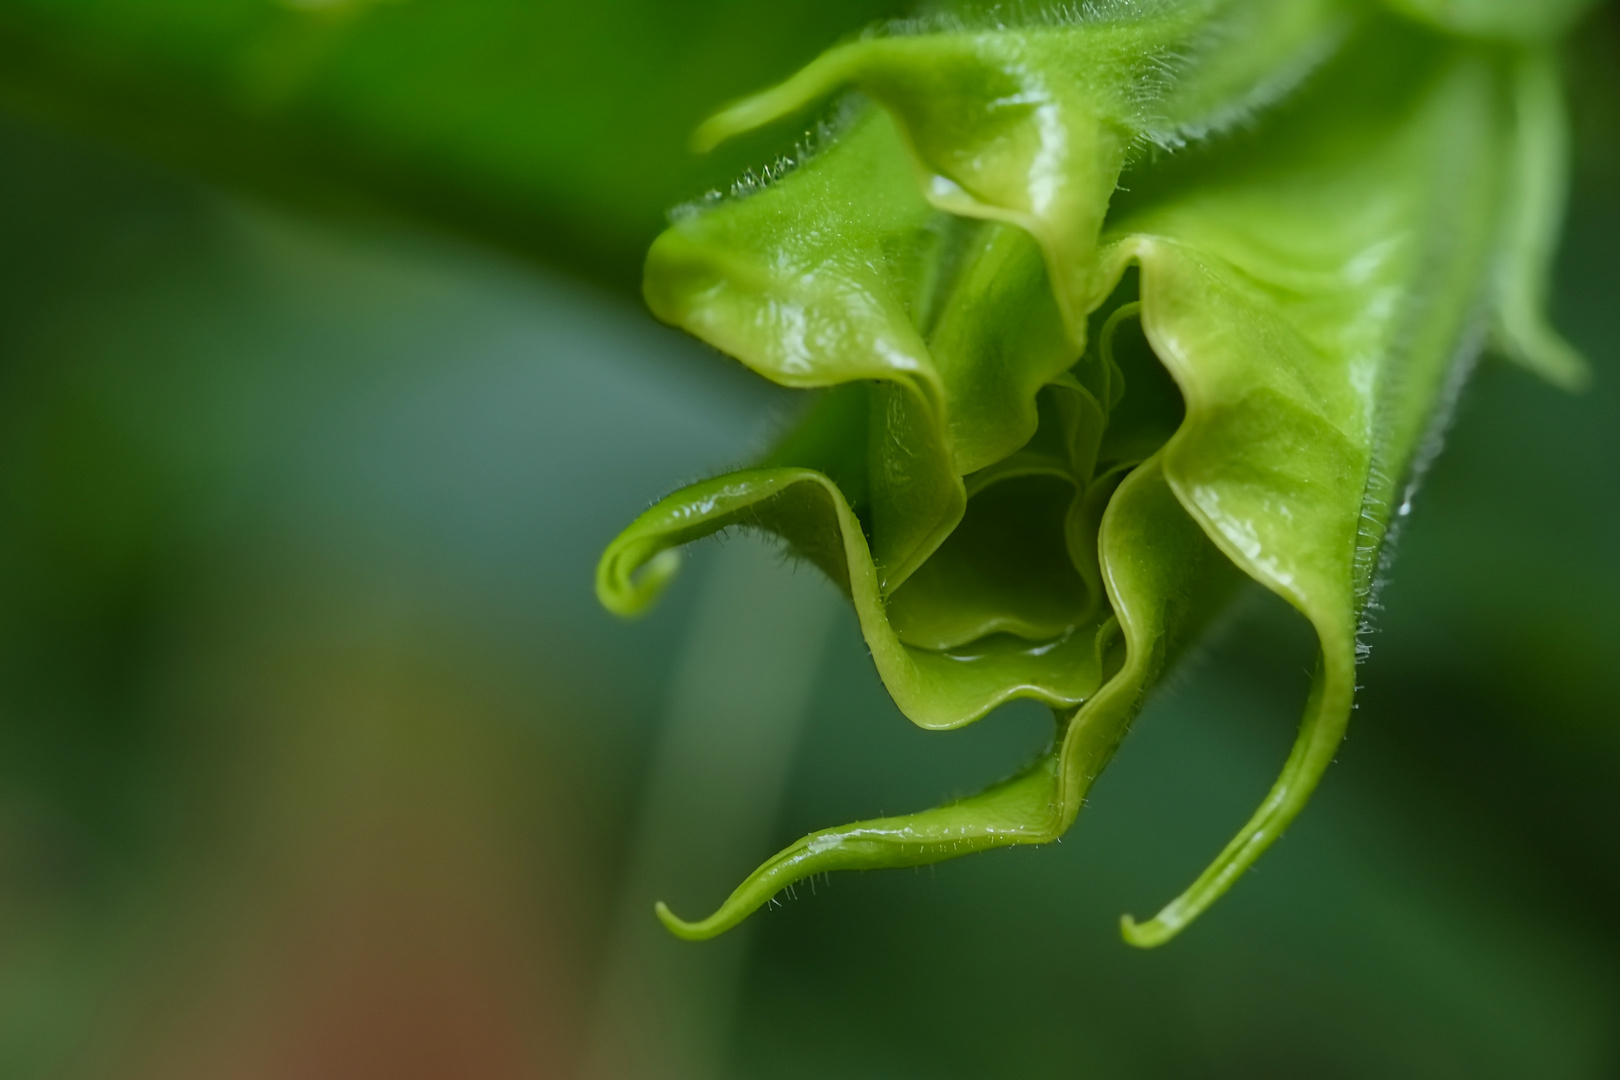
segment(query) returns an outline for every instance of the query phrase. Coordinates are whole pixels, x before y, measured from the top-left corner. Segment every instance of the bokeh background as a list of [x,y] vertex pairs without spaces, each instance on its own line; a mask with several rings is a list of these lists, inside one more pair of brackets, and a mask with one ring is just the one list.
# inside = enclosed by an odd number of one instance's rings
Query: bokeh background
[[705,947],[667,938],[649,911],[658,896],[689,913],[711,906],[760,858],[808,829],[964,794],[1014,767],[1047,736],[1040,709],[1012,707],[961,733],[921,733],[890,705],[832,588],[746,536],[700,546],[662,607],[637,624],[613,621],[591,595],[597,552],[641,507],[685,480],[743,461],[791,416],[796,401],[649,319],[636,301],[640,257],[667,209],[792,145],[794,131],[767,132],[708,159],[687,154],[684,135],[712,105],[782,76],[851,30],[903,9],[877,0],[597,0],[0,0],[0,1077],[183,1080],[890,1078],[1620,1078],[1620,76],[1620,20],[1613,5],[1591,16],[1569,51],[1578,162],[1553,314],[1598,371],[1590,392],[1568,397],[1496,362],[1481,368],[1403,541],[1349,740],[1306,816],[1233,893],[1175,945],[1144,954],[1119,943],[1117,915],[1156,911],[1242,822],[1284,758],[1307,681],[1309,632],[1277,602],[1254,593],[1143,716],[1063,844],[819,883]]

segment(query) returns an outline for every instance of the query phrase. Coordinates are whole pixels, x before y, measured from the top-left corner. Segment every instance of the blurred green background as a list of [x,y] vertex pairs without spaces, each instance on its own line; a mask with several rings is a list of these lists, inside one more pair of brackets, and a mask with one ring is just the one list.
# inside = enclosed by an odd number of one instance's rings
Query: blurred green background
[[[701,547],[665,604],[643,623],[618,623],[597,608],[591,589],[596,553],[626,520],[678,483],[748,458],[791,413],[795,400],[649,319],[635,299],[640,258],[668,208],[791,146],[795,131],[768,132],[709,160],[685,153],[684,136],[709,107],[782,74],[900,4],[501,0],[0,0],[0,1078],[723,1078],[1615,1078],[1620,1067],[1620,305],[1620,21],[1612,4],[1585,25],[1570,56],[1578,158],[1554,317],[1597,366],[1595,388],[1572,398],[1490,361],[1474,381],[1400,550],[1349,741],[1308,813],[1253,874],[1182,940],[1150,954],[1121,946],[1115,920],[1172,896],[1244,819],[1284,757],[1307,680],[1309,633],[1278,603],[1255,593],[1143,717],[1063,844],[818,884],[710,946],[674,942],[651,919],[656,896],[689,913],[712,904],[764,855],[812,827],[926,805],[1009,771],[1046,736],[1039,709],[1012,707],[961,733],[922,733],[893,710],[833,589],[744,537]],[[705,673],[741,665],[755,677],[723,695]]]

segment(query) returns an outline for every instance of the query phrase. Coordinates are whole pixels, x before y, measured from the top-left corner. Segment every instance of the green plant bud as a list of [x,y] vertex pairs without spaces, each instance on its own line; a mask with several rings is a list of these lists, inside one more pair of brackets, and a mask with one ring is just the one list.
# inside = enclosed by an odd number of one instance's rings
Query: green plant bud
[[1233,884],[1299,813],[1338,748],[1352,704],[1360,640],[1391,545],[1462,381],[1483,341],[1564,385],[1578,384],[1584,368],[1540,316],[1563,184],[1562,97],[1546,37],[1564,23],[1551,7],[1537,33],[1474,33],[1491,11],[1528,26],[1512,5],[1379,5],[1328,0],[1099,4],[1013,23],[913,23],[837,47],[779,86],[725,109],[698,132],[702,146],[845,94],[815,146],[765,180],[684,209],[650,251],[644,288],[651,309],[777,383],[817,393],[804,417],[756,467],[690,486],[654,505],[609,546],[598,571],[599,597],[621,615],[642,611],[672,575],[679,545],[733,526],[773,533],[849,595],[880,676],[902,713],[926,729],[959,728],[1015,697],[1041,700],[1057,717],[1052,747],[1020,774],[949,806],[812,833],[769,860],[700,923],[658,913],[681,936],[705,938],[734,925],[791,882],[832,870],[918,865],[998,846],[1050,842],[1068,829],[1146,696],[1246,578],[1286,598],[1314,627],[1320,655],[1293,752],[1254,816],[1186,892],[1145,923],[1123,920],[1126,940],[1146,947],[1170,939]]

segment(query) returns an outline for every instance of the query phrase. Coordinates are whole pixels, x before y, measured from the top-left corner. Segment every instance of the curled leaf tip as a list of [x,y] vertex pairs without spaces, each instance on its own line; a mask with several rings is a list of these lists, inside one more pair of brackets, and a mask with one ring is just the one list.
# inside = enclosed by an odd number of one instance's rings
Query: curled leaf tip
[[1247,822],[1189,888],[1164,907],[1153,919],[1138,925],[1129,915],[1121,917],[1122,934],[1128,943],[1142,948],[1155,947],[1173,938],[1226,893],[1279,837],[1302,811],[1341,744],[1352,705],[1353,666],[1324,657],[1313,680],[1312,689],[1296,741],[1283,768],[1264,801]]
[[1212,900],[1193,906],[1183,903],[1183,898],[1178,898],[1149,920],[1139,923],[1129,914],[1122,915],[1120,919],[1121,937],[1125,943],[1136,948],[1149,949],[1156,948],[1167,943],[1177,936],[1199,917]]
[[722,926],[717,927],[709,925],[715,922],[715,917],[695,923],[684,920],[675,915],[664,901],[657,901],[654,907],[655,916],[675,936],[687,941],[700,941],[712,938],[728,927]]
[[1176,921],[1166,917],[1165,912],[1144,923],[1139,923],[1129,914],[1122,915],[1120,919],[1121,938],[1129,945],[1144,949],[1156,948],[1174,938],[1187,924],[1185,920]]
[[679,549],[667,548],[651,552],[628,550],[638,545],[624,543],[622,538],[608,549],[599,563],[596,582],[598,601],[613,614],[627,618],[643,615],[659,597],[680,568],[683,558]]

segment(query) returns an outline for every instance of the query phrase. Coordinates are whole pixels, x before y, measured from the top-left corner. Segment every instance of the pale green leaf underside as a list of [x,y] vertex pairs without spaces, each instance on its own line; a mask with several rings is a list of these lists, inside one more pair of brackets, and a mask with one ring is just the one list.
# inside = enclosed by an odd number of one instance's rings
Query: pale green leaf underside
[[[1157,677],[1245,574],[1287,599],[1315,628],[1321,656],[1294,750],[1260,809],[1189,890],[1146,924],[1124,923],[1128,941],[1151,946],[1172,937],[1232,884],[1297,815],[1337,749],[1352,704],[1358,636],[1383,543],[1415,458],[1444,412],[1457,365],[1488,326],[1505,352],[1567,384],[1579,378],[1579,362],[1543,323],[1539,304],[1562,189],[1556,78],[1544,53],[1469,43],[1351,3],[1236,1],[1130,7],[1082,21],[868,39],[833,51],[784,85],[721,113],[702,133],[712,141],[851,86],[867,96],[824,150],[769,188],[685,215],[652,248],[646,290],[652,309],[781,384],[824,391],[815,408],[758,468],[684,488],[644,513],[604,554],[597,585],[604,604],[626,615],[645,607],[670,576],[674,547],[728,526],[767,529],[822,569],[851,597],[880,675],[902,712],[924,728],[954,728],[1020,696],[1050,704],[1059,720],[1052,748],[1018,776],[944,808],[816,832],[767,861],[707,920],[688,924],[659,909],[676,933],[702,938],[729,928],[792,881],[831,870],[921,864],[992,847],[1049,841],[1067,829]],[[1172,376],[1185,408],[1153,387],[1158,363]],[[1115,291],[1136,266],[1140,306]]]

